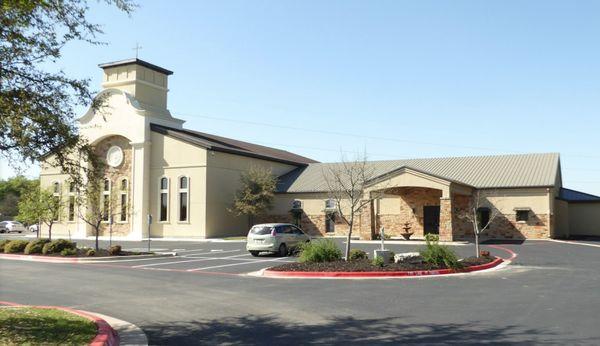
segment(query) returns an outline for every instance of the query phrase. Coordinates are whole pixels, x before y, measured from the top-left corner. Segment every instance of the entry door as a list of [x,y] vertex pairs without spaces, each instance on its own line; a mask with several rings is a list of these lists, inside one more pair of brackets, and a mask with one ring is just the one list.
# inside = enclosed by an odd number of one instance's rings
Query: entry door
[[440,207],[441,206],[423,206],[424,214],[423,212],[424,218],[424,233],[426,234],[430,233],[435,234],[439,234]]

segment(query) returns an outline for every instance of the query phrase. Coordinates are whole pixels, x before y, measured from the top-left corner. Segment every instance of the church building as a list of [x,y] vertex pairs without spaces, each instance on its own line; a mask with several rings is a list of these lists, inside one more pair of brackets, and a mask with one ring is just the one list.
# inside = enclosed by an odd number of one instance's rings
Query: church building
[[[245,235],[249,226],[249,219],[229,212],[235,192],[240,186],[240,175],[254,166],[268,168],[279,179],[274,208],[256,222],[295,222],[311,235],[345,235],[348,227],[336,216],[323,174],[336,163],[324,163],[286,151],[183,128],[184,120],[173,117],[167,107],[168,79],[173,72],[139,59],[131,59],[98,65],[103,71],[102,90],[97,97],[105,97],[105,105],[99,109],[91,109],[78,120],[80,133],[92,143],[107,166],[103,193],[116,197],[112,203],[118,204],[111,228],[111,237],[135,240],[147,238],[193,238],[198,239]],[[382,226],[393,237],[399,236],[408,225],[416,238],[435,232],[444,240],[471,238],[473,233],[471,224],[461,217],[471,206],[476,194],[502,213],[491,222],[488,237],[513,239],[564,237],[570,235],[600,234],[600,197],[563,188],[559,154],[534,154],[379,161],[368,162],[369,167],[374,173],[373,180],[363,192],[366,196],[375,193],[380,197],[372,201],[360,212],[354,234],[364,239],[373,239]],[[92,229],[76,214],[76,200],[67,175],[47,162],[41,164],[40,183],[65,202],[65,210],[53,228],[53,236],[84,238],[92,235]],[[108,236],[108,220],[103,226],[102,236]],[[482,218],[486,217],[489,209],[481,208]],[[148,226],[148,215],[152,215],[152,224]]]

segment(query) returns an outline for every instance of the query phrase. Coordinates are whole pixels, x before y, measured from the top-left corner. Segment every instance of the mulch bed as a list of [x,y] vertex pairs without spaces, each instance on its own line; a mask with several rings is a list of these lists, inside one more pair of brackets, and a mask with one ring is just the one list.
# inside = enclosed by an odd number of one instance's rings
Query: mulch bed
[[[288,263],[270,268],[268,270],[275,271],[306,272],[376,272],[399,271],[434,270],[441,269],[448,269],[444,266],[433,266],[426,263],[414,262],[409,262],[393,263],[387,264],[382,267],[373,265],[370,260],[356,260],[354,261],[340,261],[317,263]],[[470,257],[464,259],[460,262],[463,268],[478,265],[489,263],[493,261],[494,257],[484,257],[478,258],[474,257]]]

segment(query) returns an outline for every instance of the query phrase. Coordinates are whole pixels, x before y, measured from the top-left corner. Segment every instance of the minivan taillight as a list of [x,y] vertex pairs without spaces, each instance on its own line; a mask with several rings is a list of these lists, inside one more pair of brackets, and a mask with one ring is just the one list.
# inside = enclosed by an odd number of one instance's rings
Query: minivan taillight
[[277,234],[276,235],[276,231],[274,228],[271,232],[271,236],[275,237]]

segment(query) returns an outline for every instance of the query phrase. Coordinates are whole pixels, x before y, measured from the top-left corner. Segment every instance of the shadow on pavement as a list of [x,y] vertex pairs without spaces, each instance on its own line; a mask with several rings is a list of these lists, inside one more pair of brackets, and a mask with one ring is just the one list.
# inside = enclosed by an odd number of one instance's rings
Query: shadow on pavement
[[308,325],[282,322],[273,315],[249,315],[241,317],[199,321],[160,324],[143,327],[152,345],[209,345],[222,344],[245,345],[348,344],[427,344],[498,345],[510,343],[535,344],[556,342],[557,336],[552,332],[512,325],[500,327],[470,323],[428,324],[403,322],[401,318],[369,319],[356,319],[352,317],[342,317],[334,318],[323,324]]
[[491,239],[487,239],[489,240],[481,241],[481,244],[490,245],[500,245],[505,244],[512,245],[510,244],[516,245],[520,245],[524,243],[526,241],[523,239],[507,239],[501,240]]

